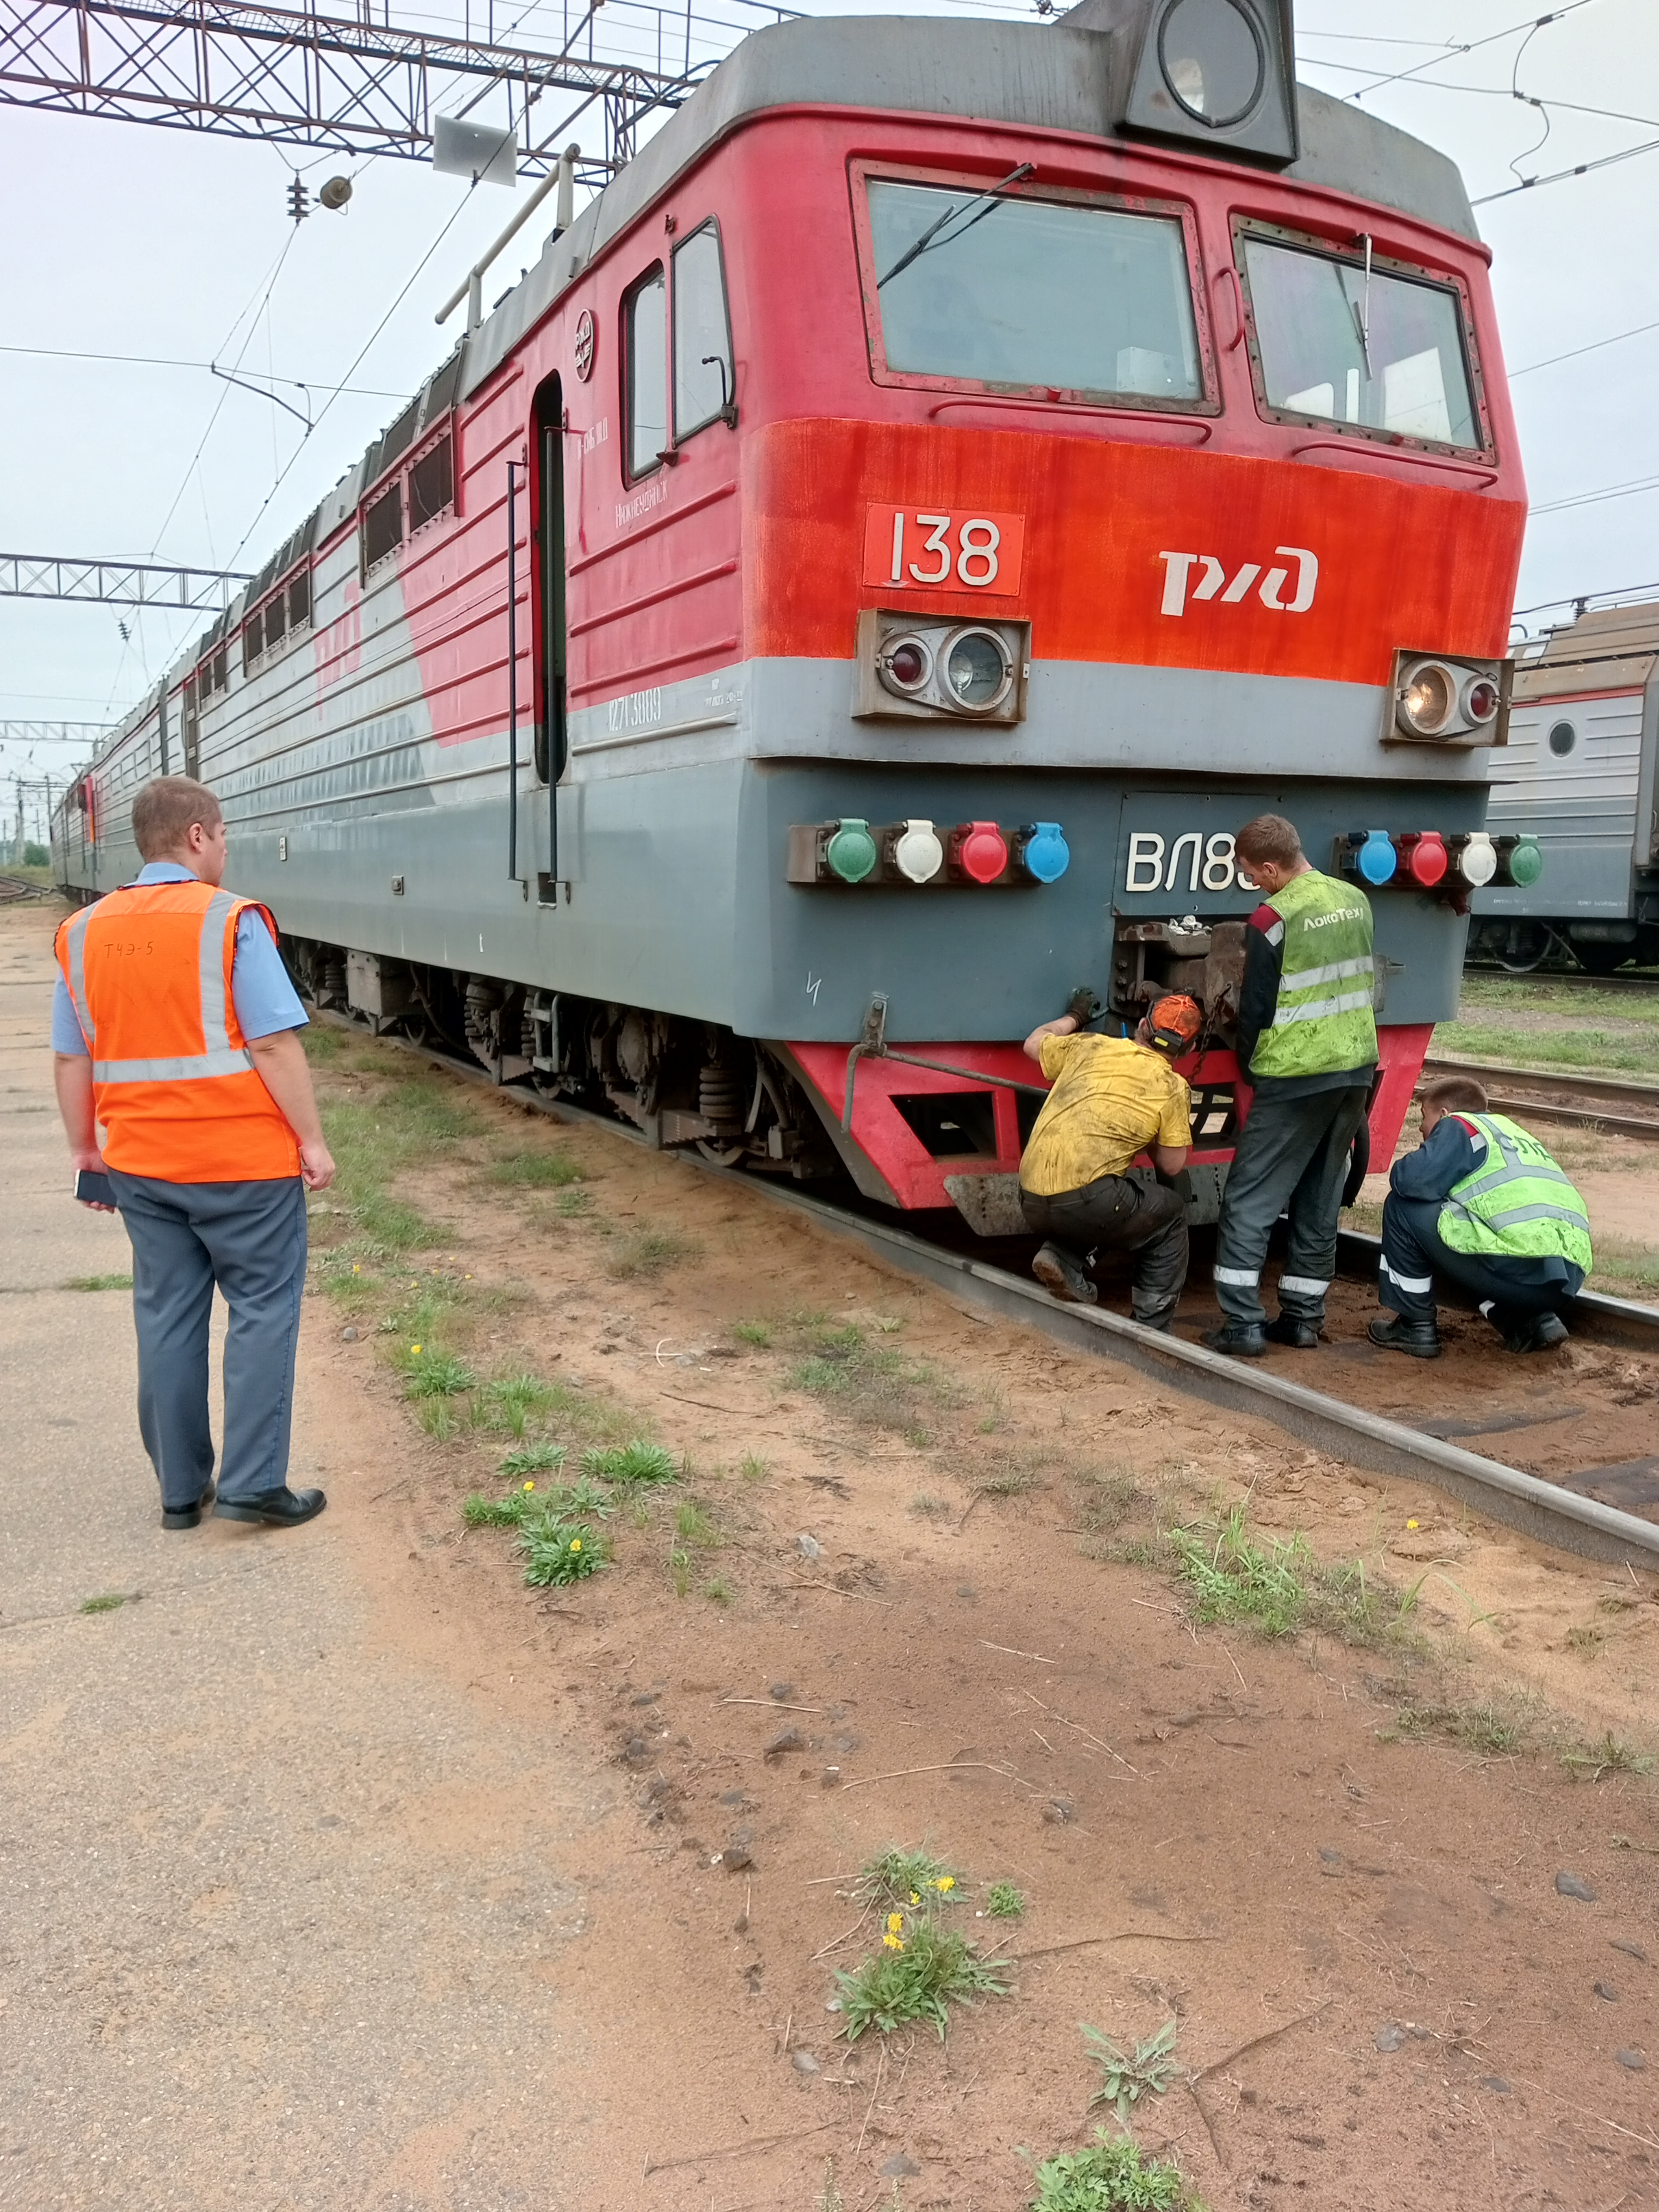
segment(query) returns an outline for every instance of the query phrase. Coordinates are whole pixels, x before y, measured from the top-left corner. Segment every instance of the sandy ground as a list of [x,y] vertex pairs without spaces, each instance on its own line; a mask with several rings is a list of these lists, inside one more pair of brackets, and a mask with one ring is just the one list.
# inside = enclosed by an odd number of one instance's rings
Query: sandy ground
[[[68,1204],[44,1051],[47,916],[0,915],[0,1092],[8,1220],[0,1316],[13,1411],[0,1632],[6,1797],[0,2204],[406,2212],[813,2212],[833,2162],[847,2206],[1014,2212],[1038,2154],[1086,2139],[1093,2084],[1077,2023],[1133,2039],[1175,2018],[1188,2086],[1140,2107],[1141,2143],[1173,2148],[1212,2208],[1659,2207],[1652,2075],[1659,2058],[1659,1807],[1651,1778],[1561,1765],[1559,1747],[1650,1733],[1659,1654],[1654,1577],[1614,1577],[1448,1509],[1431,1492],[1353,1470],[896,1278],[750,1193],[588,1128],[556,1132],[495,1100],[407,1189],[451,1234],[427,1264],[488,1292],[468,1352],[486,1373],[533,1368],[686,1454],[709,1541],[676,1594],[672,1506],[617,1528],[616,1563],[569,1591],[526,1591],[501,1531],[462,1529],[459,1498],[491,1479],[501,1445],[421,1433],[370,1318],[348,1342],[336,1304],[307,1303],[294,1477],[329,1487],[330,1511],[306,1530],[163,1533],[132,1424],[131,1323],[120,1293],[58,1287],[125,1267],[123,1231]],[[993,1879],[1018,1883],[1029,1911],[999,1935],[1010,1988],[952,2028],[846,2042],[830,1974],[873,1948],[875,1927],[842,1893],[861,1862],[888,1843],[927,1844],[961,1872],[969,1929]],[[1105,1556],[1164,1509],[1195,1518],[1246,1495],[1254,1523],[1419,1592],[1413,1650],[1194,1626],[1168,1574]],[[1401,1705],[1531,1699],[1540,1749],[1508,1757],[1398,1735]],[[836,1315],[896,1357],[891,1385],[851,1403],[802,1386],[805,1313]],[[559,1145],[583,1173],[584,1215],[485,1180],[501,1147]],[[618,1239],[660,1224],[687,1240],[678,1266],[618,1279]],[[337,1087],[373,1099],[391,1051],[357,1047]],[[137,1600],[83,1616],[102,1591]]]

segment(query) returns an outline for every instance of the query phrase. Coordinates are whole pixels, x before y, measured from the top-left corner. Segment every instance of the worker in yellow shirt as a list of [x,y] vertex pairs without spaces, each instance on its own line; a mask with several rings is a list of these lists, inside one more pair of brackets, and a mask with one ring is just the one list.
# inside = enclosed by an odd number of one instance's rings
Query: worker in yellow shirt
[[[1070,1012],[1035,1029],[1023,1048],[1052,1084],[1020,1163],[1021,1205],[1030,1230],[1046,1240],[1031,1264],[1036,1277],[1060,1299],[1092,1304],[1099,1294],[1089,1270],[1098,1252],[1125,1251],[1135,1255],[1131,1310],[1137,1322],[1164,1331],[1170,1328],[1188,1272],[1188,1243],[1183,1198],[1170,1184],[1184,1167],[1191,1144],[1189,1092],[1172,1062],[1194,1050],[1201,1030],[1201,1011],[1191,997],[1171,994],[1156,1002],[1132,1039],[1083,1034],[1079,1019]],[[1150,1186],[1126,1174],[1139,1154],[1150,1149],[1160,1181]]]

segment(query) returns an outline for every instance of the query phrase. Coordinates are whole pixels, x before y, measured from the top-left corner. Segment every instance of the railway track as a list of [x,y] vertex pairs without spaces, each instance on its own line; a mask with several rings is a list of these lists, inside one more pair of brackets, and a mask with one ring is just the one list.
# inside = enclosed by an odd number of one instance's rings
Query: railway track
[[1505,978],[1517,983],[1563,983],[1577,988],[1644,993],[1659,990],[1659,970],[1645,970],[1599,976],[1578,968],[1517,970],[1506,969],[1495,963],[1466,962],[1464,974]]
[[1601,1079],[1576,1073],[1501,1066],[1447,1056],[1431,1055],[1424,1063],[1425,1077],[1468,1073],[1474,1076],[1486,1086],[1492,1107],[1502,1112],[1537,1116],[1643,1139],[1659,1140],[1659,1085]]
[[[1528,1536],[1589,1558],[1659,1570],[1659,1461],[1635,1461],[1592,1473],[1624,1478],[1623,1488],[1656,1516],[1650,1520],[1584,1490],[1571,1489],[1466,1448],[1456,1436],[1525,1427],[1527,1416],[1469,1420],[1430,1414],[1420,1428],[1289,1380],[1269,1369],[1220,1357],[1198,1343],[1152,1331],[1104,1309],[1060,1304],[1036,1284],[994,1261],[801,1190],[689,1157],[700,1171],[734,1180],[765,1200],[806,1215],[823,1228],[979,1309],[1036,1328],[1052,1339],[1127,1364],[1183,1396],[1267,1419],[1302,1441],[1369,1470],[1414,1478]],[[608,1116],[516,1089],[497,1089],[484,1069],[404,1038],[381,1040],[556,1121],[584,1122],[641,1147],[647,1139]],[[1659,1310],[1587,1294],[1577,1301],[1574,1333],[1609,1345],[1659,1353]],[[1345,1238],[1348,1268],[1374,1279],[1376,1248],[1373,1239]],[[365,1025],[331,1012],[316,1018],[359,1035],[371,1034]],[[1546,1422],[1567,1418],[1547,1411]]]
[[38,884],[21,877],[0,873],[0,904],[41,899],[54,896],[53,886]]

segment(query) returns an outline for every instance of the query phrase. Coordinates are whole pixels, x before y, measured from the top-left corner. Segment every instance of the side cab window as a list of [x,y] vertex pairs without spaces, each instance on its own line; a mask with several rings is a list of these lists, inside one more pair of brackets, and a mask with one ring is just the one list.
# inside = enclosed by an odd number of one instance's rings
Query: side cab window
[[675,246],[667,269],[658,262],[625,295],[623,307],[624,410],[628,428],[627,473],[631,483],[673,459],[678,445],[717,420],[736,425],[732,346],[720,231],[712,217]]

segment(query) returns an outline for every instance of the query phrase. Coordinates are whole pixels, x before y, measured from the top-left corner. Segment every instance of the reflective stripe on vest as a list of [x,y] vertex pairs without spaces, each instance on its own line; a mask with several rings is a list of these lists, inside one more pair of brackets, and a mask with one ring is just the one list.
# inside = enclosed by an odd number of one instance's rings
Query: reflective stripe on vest
[[1283,933],[1279,995],[1273,1022],[1258,1040],[1249,1072],[1256,1078],[1291,1077],[1368,1069],[1376,1057],[1371,913],[1363,891],[1309,869],[1264,902],[1279,916]]
[[1466,1113],[1457,1116],[1479,1131],[1487,1142],[1484,1160],[1455,1184],[1443,1204],[1437,1227],[1443,1242],[1454,1250],[1517,1258],[1562,1257],[1588,1271],[1592,1262],[1589,1224],[1582,1197],[1540,1142],[1504,1115]]

